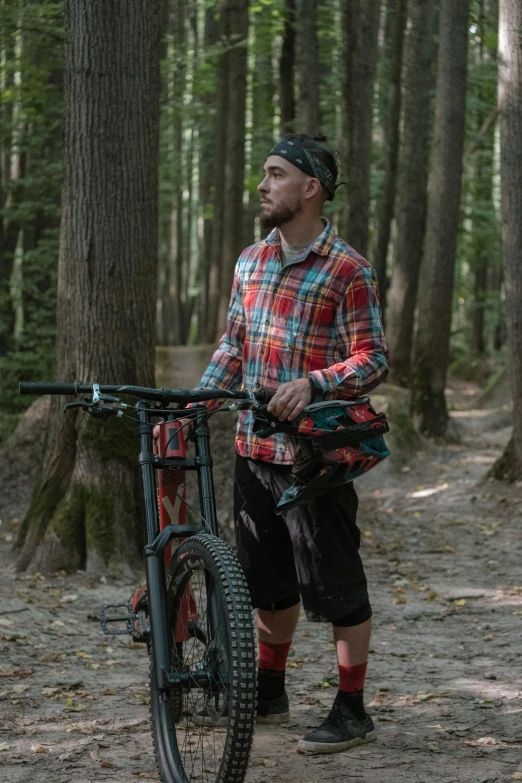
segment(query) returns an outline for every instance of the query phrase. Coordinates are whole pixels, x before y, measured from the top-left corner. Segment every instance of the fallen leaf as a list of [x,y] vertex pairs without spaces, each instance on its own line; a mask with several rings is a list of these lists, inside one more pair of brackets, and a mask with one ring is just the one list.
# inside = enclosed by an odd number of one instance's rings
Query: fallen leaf
[[29,670],[19,669],[17,670],[0,670],[0,677],[19,678],[25,678],[31,675],[33,671],[32,669]]
[[81,650],[79,650],[75,653],[77,658],[84,659],[90,659],[94,656],[91,654],[89,654]]
[[101,668],[101,664],[97,663],[90,663],[92,664],[88,664],[88,668],[95,670]]
[[431,752],[438,752],[439,750],[439,746],[437,742],[431,742],[427,744],[428,748]]
[[82,711],[86,708],[85,707],[81,705],[76,704],[75,705],[72,697],[68,697],[66,704],[66,709],[70,711],[74,711],[77,712]]
[[46,687],[42,688],[42,695],[47,698],[50,698],[54,696],[62,690],[58,687]]
[[261,758],[257,760],[259,764],[268,768],[273,768],[277,766],[277,762],[274,760]]
[[286,668],[301,668],[302,664],[300,662],[294,661],[287,661]]
[[78,600],[79,597],[78,594],[66,594],[68,595],[63,595],[60,599],[61,604],[62,603],[72,603]]
[[485,641],[490,641],[494,639],[494,635],[492,634],[488,634],[483,637],[484,642]]
[[116,695],[116,690],[110,689],[106,689],[103,691],[103,695],[112,696],[112,695]]
[[7,742],[3,742],[1,743],[0,744],[0,752],[8,750],[10,746],[9,745]]
[[114,768],[114,764],[109,761],[104,761],[101,763],[101,767],[104,768]]
[[466,605],[466,599],[459,599],[454,602],[455,606],[460,607]]
[[522,780],[522,772],[518,771],[517,771],[513,773],[512,778],[515,780]]
[[363,530],[363,534],[364,536],[369,538],[373,537],[373,532],[370,530]]
[[400,605],[408,603],[406,598],[402,596],[398,596],[398,597],[394,599],[394,603]]
[[146,705],[150,704],[150,696],[145,695],[143,694],[135,693],[134,695],[142,704]]
[[139,772],[137,773],[133,773],[139,778],[152,779],[157,780],[158,776],[157,777],[157,773],[151,772]]
[[39,744],[33,744],[35,745],[31,745],[31,750],[36,753],[49,753],[49,748]]
[[51,623],[51,627],[57,628],[61,628],[65,627],[65,623],[59,620],[56,620]]
[[13,625],[13,621],[9,618],[0,618],[0,626],[7,627],[11,626]]

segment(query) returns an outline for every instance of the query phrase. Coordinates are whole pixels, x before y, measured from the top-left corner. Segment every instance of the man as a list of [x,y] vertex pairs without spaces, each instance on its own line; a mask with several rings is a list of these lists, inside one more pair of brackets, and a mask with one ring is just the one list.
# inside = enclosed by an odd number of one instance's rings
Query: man
[[[244,250],[237,262],[225,333],[200,383],[202,387],[231,389],[240,385],[249,390],[264,388],[275,394],[268,407],[281,421],[293,421],[313,399],[326,397],[349,399],[370,391],[387,376],[387,349],[382,329],[375,273],[367,261],[336,235],[328,221],[320,217],[324,201],[334,198],[338,168],[324,137],[300,135],[285,136],[269,153],[258,189],[261,200],[261,227],[274,229],[266,239]],[[289,705],[285,687],[286,663],[302,600],[308,621],[332,623],[339,664],[339,689],[331,711],[322,725],[299,741],[299,752],[334,753],[376,738],[372,721],[364,709],[363,694],[371,627],[371,610],[359,548],[360,534],[356,524],[357,496],[351,483],[277,516],[275,509],[279,498],[292,483],[290,454],[282,433],[263,440],[251,433],[252,413],[246,410],[240,414],[237,433],[234,499],[238,556],[245,572],[254,607],[258,609],[259,655],[258,721],[278,723],[289,718]]]

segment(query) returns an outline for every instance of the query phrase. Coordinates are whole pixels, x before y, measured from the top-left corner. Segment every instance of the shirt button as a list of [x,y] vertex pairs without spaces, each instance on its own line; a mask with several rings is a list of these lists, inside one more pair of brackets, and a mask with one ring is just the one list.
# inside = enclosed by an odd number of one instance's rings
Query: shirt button
[[269,325],[270,321],[269,319],[266,319],[265,324],[268,325]]

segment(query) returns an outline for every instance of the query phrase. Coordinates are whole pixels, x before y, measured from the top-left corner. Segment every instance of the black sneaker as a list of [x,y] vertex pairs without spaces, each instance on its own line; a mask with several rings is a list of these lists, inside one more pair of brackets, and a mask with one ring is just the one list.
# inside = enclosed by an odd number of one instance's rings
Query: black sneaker
[[290,718],[288,694],[285,691],[282,696],[276,698],[271,700],[265,700],[258,698],[257,707],[257,715],[256,722],[262,724],[277,724],[286,721]]
[[358,745],[374,741],[376,737],[373,721],[368,714],[363,720],[358,720],[350,709],[340,702],[335,702],[326,720],[316,729],[302,738],[298,743],[297,751],[302,753],[317,754],[335,753],[343,751]]
[[[258,699],[257,705],[256,722],[262,724],[276,724],[284,722],[290,718],[288,695],[287,697],[286,691],[282,696],[272,700],[266,700]],[[226,705],[219,716],[212,716],[208,709],[204,709],[197,713],[193,718],[194,722],[199,725],[212,726],[222,726],[227,724],[228,720],[228,705]]]

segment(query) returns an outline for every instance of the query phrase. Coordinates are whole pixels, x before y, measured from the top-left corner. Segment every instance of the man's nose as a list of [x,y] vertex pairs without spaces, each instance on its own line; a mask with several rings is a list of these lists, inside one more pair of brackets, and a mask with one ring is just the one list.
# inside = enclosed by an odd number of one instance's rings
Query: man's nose
[[268,188],[267,187],[267,180],[266,175],[262,180],[257,187],[257,189],[260,193],[262,192],[266,192]]

